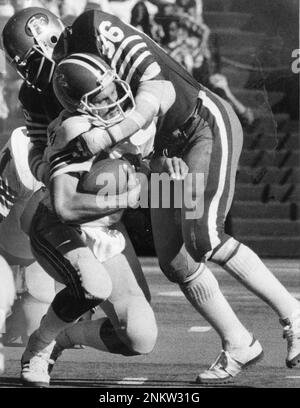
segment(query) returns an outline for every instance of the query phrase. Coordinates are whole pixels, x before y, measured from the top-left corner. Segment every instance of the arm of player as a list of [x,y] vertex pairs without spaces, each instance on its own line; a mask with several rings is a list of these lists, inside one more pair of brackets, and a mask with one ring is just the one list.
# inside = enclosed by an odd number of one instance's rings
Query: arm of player
[[135,99],[136,105],[136,109],[126,118],[121,122],[106,129],[99,128],[95,127],[90,131],[82,134],[80,137],[83,143],[82,144],[91,156],[96,154],[128,138],[140,130],[148,127],[155,117],[164,115],[173,104],[176,97],[174,87],[170,81],[162,80],[148,80],[140,83]]
[[44,153],[46,146],[46,144],[32,142],[29,151],[28,159],[29,163],[29,166],[32,173],[37,180],[42,182],[46,186],[48,182],[49,167],[50,169],[49,163],[45,160],[44,159]]
[[45,176],[49,169],[49,164],[44,159],[44,151],[47,145],[47,128],[49,124],[49,121],[44,111],[41,101],[31,89],[24,85],[21,88],[19,95],[19,99],[22,106],[27,131],[27,135],[30,139],[29,155],[28,156],[29,166],[32,173],[37,180],[45,183]]
[[96,220],[112,214],[125,208],[132,208],[136,206],[139,198],[140,188],[139,182],[136,179],[134,173],[129,173],[128,186],[128,191],[123,194],[103,198],[103,197],[92,194],[79,192],[79,177],[74,173],[65,173],[52,178],[50,185],[50,192],[53,207],[57,215],[63,222],[70,223],[77,223],[79,224]]
[[181,158],[175,157],[171,157],[171,158],[163,156],[153,157],[150,162],[150,166],[151,172],[156,173],[167,173],[172,179],[177,180],[184,180],[188,173],[189,169],[186,163]]
[[47,175],[49,171],[49,164],[44,158],[44,152],[47,145],[47,130],[48,122],[46,117],[42,115],[35,115],[31,113],[25,111],[25,123],[30,141],[30,145],[28,155],[28,161],[30,169],[33,175],[37,180],[43,182],[45,185],[47,181]]

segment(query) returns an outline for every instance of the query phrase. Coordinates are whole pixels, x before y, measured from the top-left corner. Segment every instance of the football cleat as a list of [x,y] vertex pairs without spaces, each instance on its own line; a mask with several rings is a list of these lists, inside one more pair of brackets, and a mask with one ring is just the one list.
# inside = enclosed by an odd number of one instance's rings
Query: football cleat
[[241,371],[245,369],[259,361],[263,356],[263,352],[262,348],[260,344],[257,340],[253,339],[252,343],[246,348],[241,351],[242,361],[239,361],[233,358],[228,351],[222,350],[215,361],[210,368],[206,370],[202,373],[198,375],[196,379],[196,383],[206,385],[213,385],[224,384],[232,382],[233,378],[237,376]]
[[292,315],[291,319],[281,319],[281,324],[284,325],[283,334],[283,338],[287,340],[287,350],[286,365],[288,368],[292,368],[300,364],[300,311],[298,311]]
[[30,337],[26,348],[22,356],[21,363],[21,381],[24,386],[29,387],[49,387],[50,381],[50,377],[48,372],[48,368],[50,363],[50,357],[54,347],[56,341],[54,341],[49,344],[44,343],[39,337],[36,330]]

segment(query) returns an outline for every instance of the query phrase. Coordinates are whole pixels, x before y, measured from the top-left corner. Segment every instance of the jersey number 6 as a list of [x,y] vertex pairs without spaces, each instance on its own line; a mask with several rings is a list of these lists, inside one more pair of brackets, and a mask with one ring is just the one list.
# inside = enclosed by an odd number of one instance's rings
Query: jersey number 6
[[118,27],[111,25],[113,24],[109,21],[102,21],[99,27],[100,35],[100,36],[103,41],[103,44],[107,50],[107,56],[111,59],[115,52],[115,45],[114,43],[120,42],[124,39],[124,34],[122,30]]

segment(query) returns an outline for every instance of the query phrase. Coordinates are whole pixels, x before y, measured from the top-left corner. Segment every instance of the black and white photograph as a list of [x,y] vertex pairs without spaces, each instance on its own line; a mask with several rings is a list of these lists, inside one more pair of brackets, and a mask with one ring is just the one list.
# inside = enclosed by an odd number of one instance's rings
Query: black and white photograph
[[88,407],[115,404],[119,406],[184,403],[188,405],[201,404],[206,389],[300,389],[300,178],[299,79],[300,75],[299,0],[0,0],[0,389],[31,393],[67,391],[74,401],[83,389],[92,389],[93,401]]

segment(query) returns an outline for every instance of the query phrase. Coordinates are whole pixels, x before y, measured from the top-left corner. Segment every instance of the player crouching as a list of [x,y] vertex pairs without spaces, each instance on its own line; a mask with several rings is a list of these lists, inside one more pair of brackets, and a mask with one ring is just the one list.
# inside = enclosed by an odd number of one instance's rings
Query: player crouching
[[[104,172],[116,172],[119,160],[104,160],[101,165],[101,157],[80,157],[71,149],[83,133],[92,140],[101,137],[102,130],[124,119],[128,113],[135,109],[129,86],[119,80],[103,61],[96,57],[79,55],[69,57],[58,66],[54,79],[54,89],[62,105],[67,109],[49,127],[49,145],[46,154],[50,157],[51,169],[49,187],[33,218],[30,229],[30,237],[33,251],[38,261],[52,277],[66,286],[55,298],[37,330],[30,338],[22,359],[21,383],[28,386],[48,386],[50,380],[48,369],[62,349],[78,344],[90,346],[103,351],[129,356],[150,353],[156,343],[157,331],[155,319],[150,303],[150,293],[139,263],[124,227],[120,221],[124,207],[136,206],[140,188],[130,164],[124,161],[123,171],[127,174],[125,186],[117,183],[121,193],[111,194],[103,205],[99,197],[97,184],[93,187],[94,174],[100,175]],[[153,143],[155,125],[147,129],[146,143],[141,146],[127,142],[105,153],[103,157],[121,157],[123,153],[145,154],[144,147]],[[99,304],[108,318],[84,322],[77,322],[81,315]],[[59,342],[54,342],[58,335]]]

